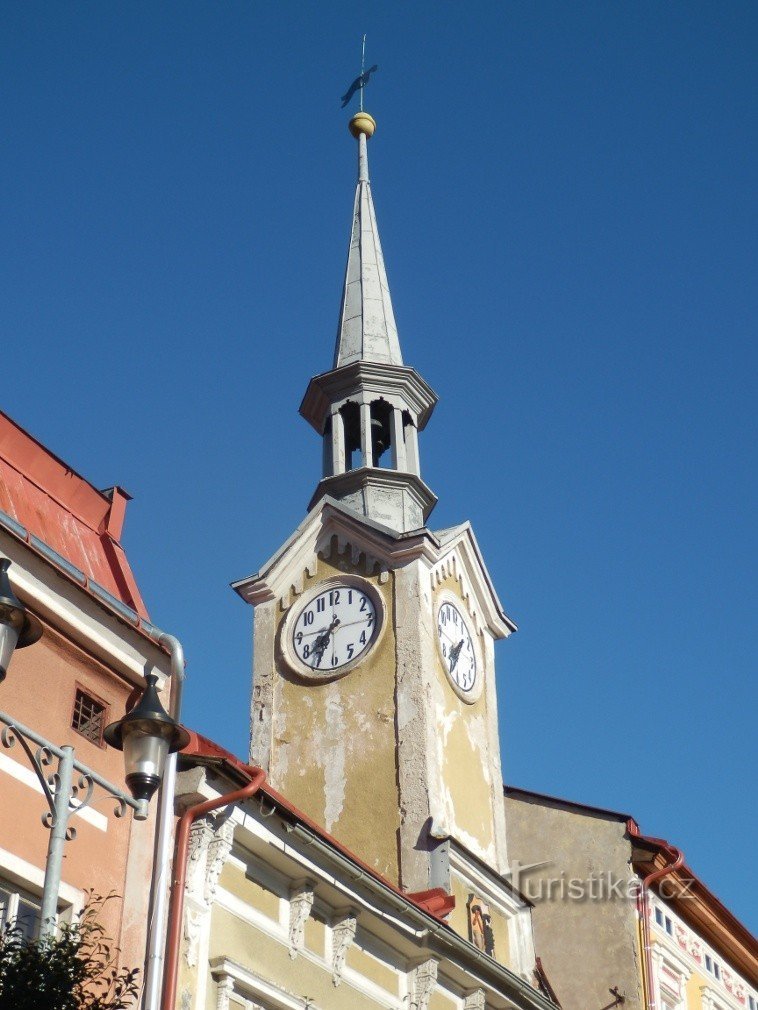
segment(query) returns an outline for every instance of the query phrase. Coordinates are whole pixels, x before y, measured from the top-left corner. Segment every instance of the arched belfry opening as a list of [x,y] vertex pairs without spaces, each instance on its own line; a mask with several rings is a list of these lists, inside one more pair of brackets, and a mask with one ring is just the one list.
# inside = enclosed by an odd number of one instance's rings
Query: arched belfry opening
[[[370,404],[372,466],[388,465],[385,453],[390,447],[392,439],[390,420],[392,413],[392,406],[382,398]],[[396,468],[394,460],[390,465]],[[384,463],[381,462],[384,455]]]

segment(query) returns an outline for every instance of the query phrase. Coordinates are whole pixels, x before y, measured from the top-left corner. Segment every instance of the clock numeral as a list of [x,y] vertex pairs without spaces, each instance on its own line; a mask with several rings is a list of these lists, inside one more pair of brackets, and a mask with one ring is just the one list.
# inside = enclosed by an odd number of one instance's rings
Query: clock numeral
[[354,647],[352,644],[348,644],[347,647],[348,659],[352,659],[354,652]]
[[306,610],[303,615],[304,624],[307,626],[312,625],[314,621],[314,612],[311,610]]
[[306,660],[309,657],[310,653],[310,647],[307,643],[303,649],[303,655]]
[[348,590],[348,604],[352,604],[353,592],[352,590]]
[[296,641],[298,645],[302,643],[303,636],[303,632],[297,632],[296,637]]
[[339,604],[340,600],[340,590],[334,590],[330,592],[329,597],[330,606],[335,606]]
[[319,597],[316,602],[316,608],[317,612],[325,612],[325,597]]
[[371,628],[374,618],[373,614],[369,613],[367,620],[368,627]]
[[361,613],[366,611],[367,598],[363,595],[361,599],[360,609]]
[[360,635],[359,640],[361,644],[365,644],[366,642],[366,633],[364,630]]
[[332,658],[331,663],[333,667],[335,667],[339,665],[339,660],[337,655],[336,654],[332,656]]

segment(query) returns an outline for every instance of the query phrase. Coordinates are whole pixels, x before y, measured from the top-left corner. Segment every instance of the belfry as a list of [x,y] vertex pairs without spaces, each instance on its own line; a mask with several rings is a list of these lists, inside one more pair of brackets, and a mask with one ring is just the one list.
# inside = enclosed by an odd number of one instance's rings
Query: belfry
[[425,427],[438,398],[413,368],[404,365],[379,236],[368,171],[367,139],[373,135],[376,123],[370,115],[360,111],[350,122],[350,130],[359,142],[358,174],[350,242],[332,370],[311,380],[299,411],[324,438],[323,477],[310,504],[310,508],[326,495],[344,502],[357,512],[400,532],[423,527],[437,499],[421,479],[417,433]]

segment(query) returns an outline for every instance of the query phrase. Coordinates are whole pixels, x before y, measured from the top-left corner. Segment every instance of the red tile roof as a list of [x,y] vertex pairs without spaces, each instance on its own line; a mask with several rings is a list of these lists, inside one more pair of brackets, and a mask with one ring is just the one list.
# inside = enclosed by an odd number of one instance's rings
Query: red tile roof
[[120,541],[126,504],[131,496],[118,486],[103,492],[97,489],[6,415],[0,412],[0,509],[32,534],[112,595],[146,619],[148,614]]

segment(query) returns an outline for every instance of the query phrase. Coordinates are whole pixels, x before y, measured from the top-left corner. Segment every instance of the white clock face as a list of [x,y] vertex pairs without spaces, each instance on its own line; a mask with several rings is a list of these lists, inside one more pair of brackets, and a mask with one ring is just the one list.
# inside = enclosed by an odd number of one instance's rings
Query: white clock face
[[348,665],[352,665],[368,650],[376,636],[378,622],[375,604],[367,592],[348,584],[330,585],[311,599],[299,614],[292,629],[292,644],[296,657],[314,672],[328,674]]
[[467,624],[457,607],[446,599],[439,606],[437,620],[438,641],[447,676],[464,696],[474,690],[477,678],[477,662],[473,640]]

